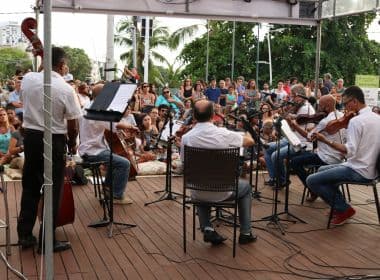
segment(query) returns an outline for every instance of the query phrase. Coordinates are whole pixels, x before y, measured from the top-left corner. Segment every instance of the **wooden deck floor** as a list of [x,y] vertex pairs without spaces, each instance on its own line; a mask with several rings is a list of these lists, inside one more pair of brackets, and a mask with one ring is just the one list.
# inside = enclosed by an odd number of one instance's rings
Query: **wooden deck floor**
[[[309,278],[322,279],[352,275],[380,275],[380,232],[374,203],[367,200],[373,198],[372,189],[351,185],[352,202],[357,211],[355,218],[350,223],[343,226],[326,230],[328,207],[320,200],[312,204],[299,205],[302,192],[298,179],[292,177],[290,212],[305,220],[307,224],[283,222],[287,234],[282,236],[277,229],[267,225],[267,222],[254,222],[255,231],[259,238],[256,243],[237,247],[237,257],[232,259],[232,228],[221,225],[218,230],[229,238],[224,245],[213,247],[203,242],[199,230],[195,242],[191,238],[191,211],[188,211],[188,253],[184,255],[182,244],[182,206],[172,201],[166,201],[145,207],[144,203],[158,197],[153,191],[163,189],[166,177],[141,178],[128,184],[128,195],[134,202],[132,206],[115,206],[115,220],[137,224],[135,228],[116,232],[113,238],[107,238],[107,228],[92,229],[86,225],[102,217],[101,207],[95,197],[91,186],[75,186],[76,219],[74,225],[68,225],[57,230],[58,238],[69,240],[72,244],[72,250],[54,254],[54,263],[55,279],[219,279],[305,279]],[[8,261],[29,279],[39,279],[40,257],[33,249],[22,251],[14,244]],[[18,182],[8,184],[11,219],[12,244],[17,242],[16,223],[19,206],[21,186]],[[272,209],[269,200],[253,200],[253,218],[258,219],[270,214]],[[13,273],[8,272],[4,263],[0,262],[0,279],[18,279]],[[182,177],[176,177],[172,180],[174,189],[178,191],[182,190]],[[264,196],[272,197],[272,191],[268,188],[261,187]],[[0,240],[4,243],[4,234],[0,233]],[[279,196],[283,203],[283,191]],[[261,174],[260,183],[265,178]],[[280,211],[284,208],[281,202]],[[38,230],[36,225],[35,230],[36,235]],[[4,213],[2,208],[0,214]]]

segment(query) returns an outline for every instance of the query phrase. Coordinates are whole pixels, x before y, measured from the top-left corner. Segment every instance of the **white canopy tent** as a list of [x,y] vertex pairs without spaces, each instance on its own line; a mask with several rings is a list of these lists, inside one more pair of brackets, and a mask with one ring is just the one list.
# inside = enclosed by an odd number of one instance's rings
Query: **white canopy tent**
[[[44,61],[45,77],[44,81],[45,111],[45,122],[46,128],[45,139],[45,185],[51,186],[51,118],[51,75],[45,75],[51,72],[51,15],[52,11],[80,13],[92,13],[136,15],[174,17],[183,17],[213,19],[256,22],[265,22],[279,24],[308,25],[317,26],[316,79],[319,75],[319,59],[321,24],[322,19],[370,11],[379,11],[379,0],[306,0],[302,1],[294,0],[108,0],[104,1],[90,0],[44,0],[44,35],[45,57]],[[45,203],[47,207],[46,228],[46,261],[45,265],[46,279],[54,279],[52,247],[52,196],[51,187],[45,189]]]

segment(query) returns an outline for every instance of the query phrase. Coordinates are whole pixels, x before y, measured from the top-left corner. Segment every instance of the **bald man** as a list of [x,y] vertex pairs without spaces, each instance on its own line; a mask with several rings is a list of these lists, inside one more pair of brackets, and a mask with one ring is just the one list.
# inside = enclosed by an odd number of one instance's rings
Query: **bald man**
[[[233,147],[248,147],[253,145],[254,141],[248,132],[243,136],[236,132],[227,130],[226,128],[216,127],[212,122],[214,112],[213,103],[207,100],[200,100],[195,103],[194,110],[194,118],[197,122],[195,126],[187,133],[182,137],[181,148],[181,155],[183,160],[184,150],[184,145],[188,146],[201,148],[222,149]],[[239,244],[246,244],[256,241],[257,237],[251,232],[251,187],[248,182],[244,180],[239,180],[238,199],[240,229]],[[204,232],[204,242],[210,242],[214,245],[220,244],[227,239],[219,234],[214,230],[210,221],[210,207],[203,206],[198,208],[198,213],[200,225]],[[209,193],[192,191],[192,198],[203,201],[218,202],[228,200],[234,194],[230,192]]]
[[[105,161],[109,164],[110,150],[104,139],[104,133],[106,129],[109,129],[109,123],[107,122],[90,120],[83,117],[80,120],[80,144],[78,150],[79,154],[85,161],[92,162]],[[105,181],[105,185],[110,187],[111,177],[112,176],[114,204],[131,204],[132,200],[128,199],[125,195],[126,185],[127,185],[130,166],[130,162],[125,158],[114,154],[112,163],[113,173],[108,167]],[[97,84],[93,90],[93,97],[95,100],[103,88],[104,84]],[[117,123],[114,128],[126,129],[131,127],[131,125],[123,123]],[[90,107],[92,103],[88,103],[86,108]]]
[[[317,141],[318,148],[316,152],[308,151],[305,152],[292,158],[291,157],[290,166],[294,171],[306,188],[306,179],[308,175],[307,171],[305,170],[305,166],[318,166],[341,163],[343,160],[343,156],[340,152],[321,141]],[[334,134],[330,134],[322,131],[330,121],[341,118],[343,114],[335,109],[335,98],[331,95],[325,95],[320,98],[319,111],[326,113],[326,117],[322,119],[316,127],[310,132],[308,132],[301,127],[294,121],[292,121],[291,126],[303,136],[313,140],[316,139],[317,135],[322,134],[330,141],[338,142],[343,144],[343,140],[345,139],[345,129],[343,129]],[[317,199],[317,195],[311,193],[307,201],[312,202]]]

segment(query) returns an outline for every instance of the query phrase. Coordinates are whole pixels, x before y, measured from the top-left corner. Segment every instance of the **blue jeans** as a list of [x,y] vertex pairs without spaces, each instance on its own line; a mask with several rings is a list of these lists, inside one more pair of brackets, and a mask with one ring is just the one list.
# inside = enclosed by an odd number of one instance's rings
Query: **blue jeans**
[[[276,153],[277,147],[276,142],[271,142],[270,144],[269,142],[269,147],[265,150],[264,157],[266,165],[269,175],[271,179],[274,179],[275,177],[276,160],[272,161],[272,156],[275,151]],[[280,141],[280,148],[287,146],[288,143],[287,140],[283,139],[281,140]]]
[[[343,212],[350,207],[345,200],[342,194],[339,189],[340,183],[346,181],[362,183],[368,183],[373,181],[365,178],[351,168],[344,166],[340,164],[330,165],[322,166],[317,173],[308,176],[306,182],[311,191],[318,195],[328,204],[332,207],[334,204],[334,208],[339,212]],[[336,194],[335,203],[333,200],[335,193]]]
[[109,166],[110,152],[109,150],[105,150],[96,155],[86,155],[82,156],[83,159],[90,162],[105,161],[107,166],[107,171],[105,181],[106,186],[111,186],[111,177],[112,175],[113,194],[114,198],[121,199],[124,194],[128,180],[130,166],[130,162],[126,158],[113,154],[112,167],[113,171],[111,175]]
[[318,154],[311,152],[305,151],[299,155],[293,156],[290,162],[290,168],[294,170],[297,175],[300,179],[304,186],[307,187],[306,183],[306,179],[309,174],[308,173],[305,169],[306,166],[319,166],[326,165],[326,163],[322,161],[318,155]]
[[[244,180],[239,180],[238,191],[238,205],[239,215],[240,229],[240,233],[246,234],[251,232],[251,186],[248,181]],[[210,220],[211,207],[207,206],[198,206],[198,213],[200,226],[202,229],[206,227],[212,227]],[[235,194],[232,195],[235,196]]]

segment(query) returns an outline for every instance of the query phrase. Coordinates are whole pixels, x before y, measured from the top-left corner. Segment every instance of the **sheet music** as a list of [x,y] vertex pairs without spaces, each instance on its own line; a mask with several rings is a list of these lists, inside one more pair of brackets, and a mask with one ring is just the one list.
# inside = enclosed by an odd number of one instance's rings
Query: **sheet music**
[[127,104],[131,98],[137,86],[136,84],[121,84],[116,93],[111,103],[107,109],[109,111],[117,111],[121,113],[123,113],[125,109]]
[[[164,128],[162,132],[161,137],[159,140],[163,141],[167,141],[169,136],[170,136],[170,128],[169,121]],[[175,135],[176,131],[183,125],[183,122],[181,121],[176,120],[174,121],[173,122],[172,135]]]
[[295,151],[299,151],[301,148],[301,141],[291,129],[288,123],[284,118],[281,122],[281,131]]

